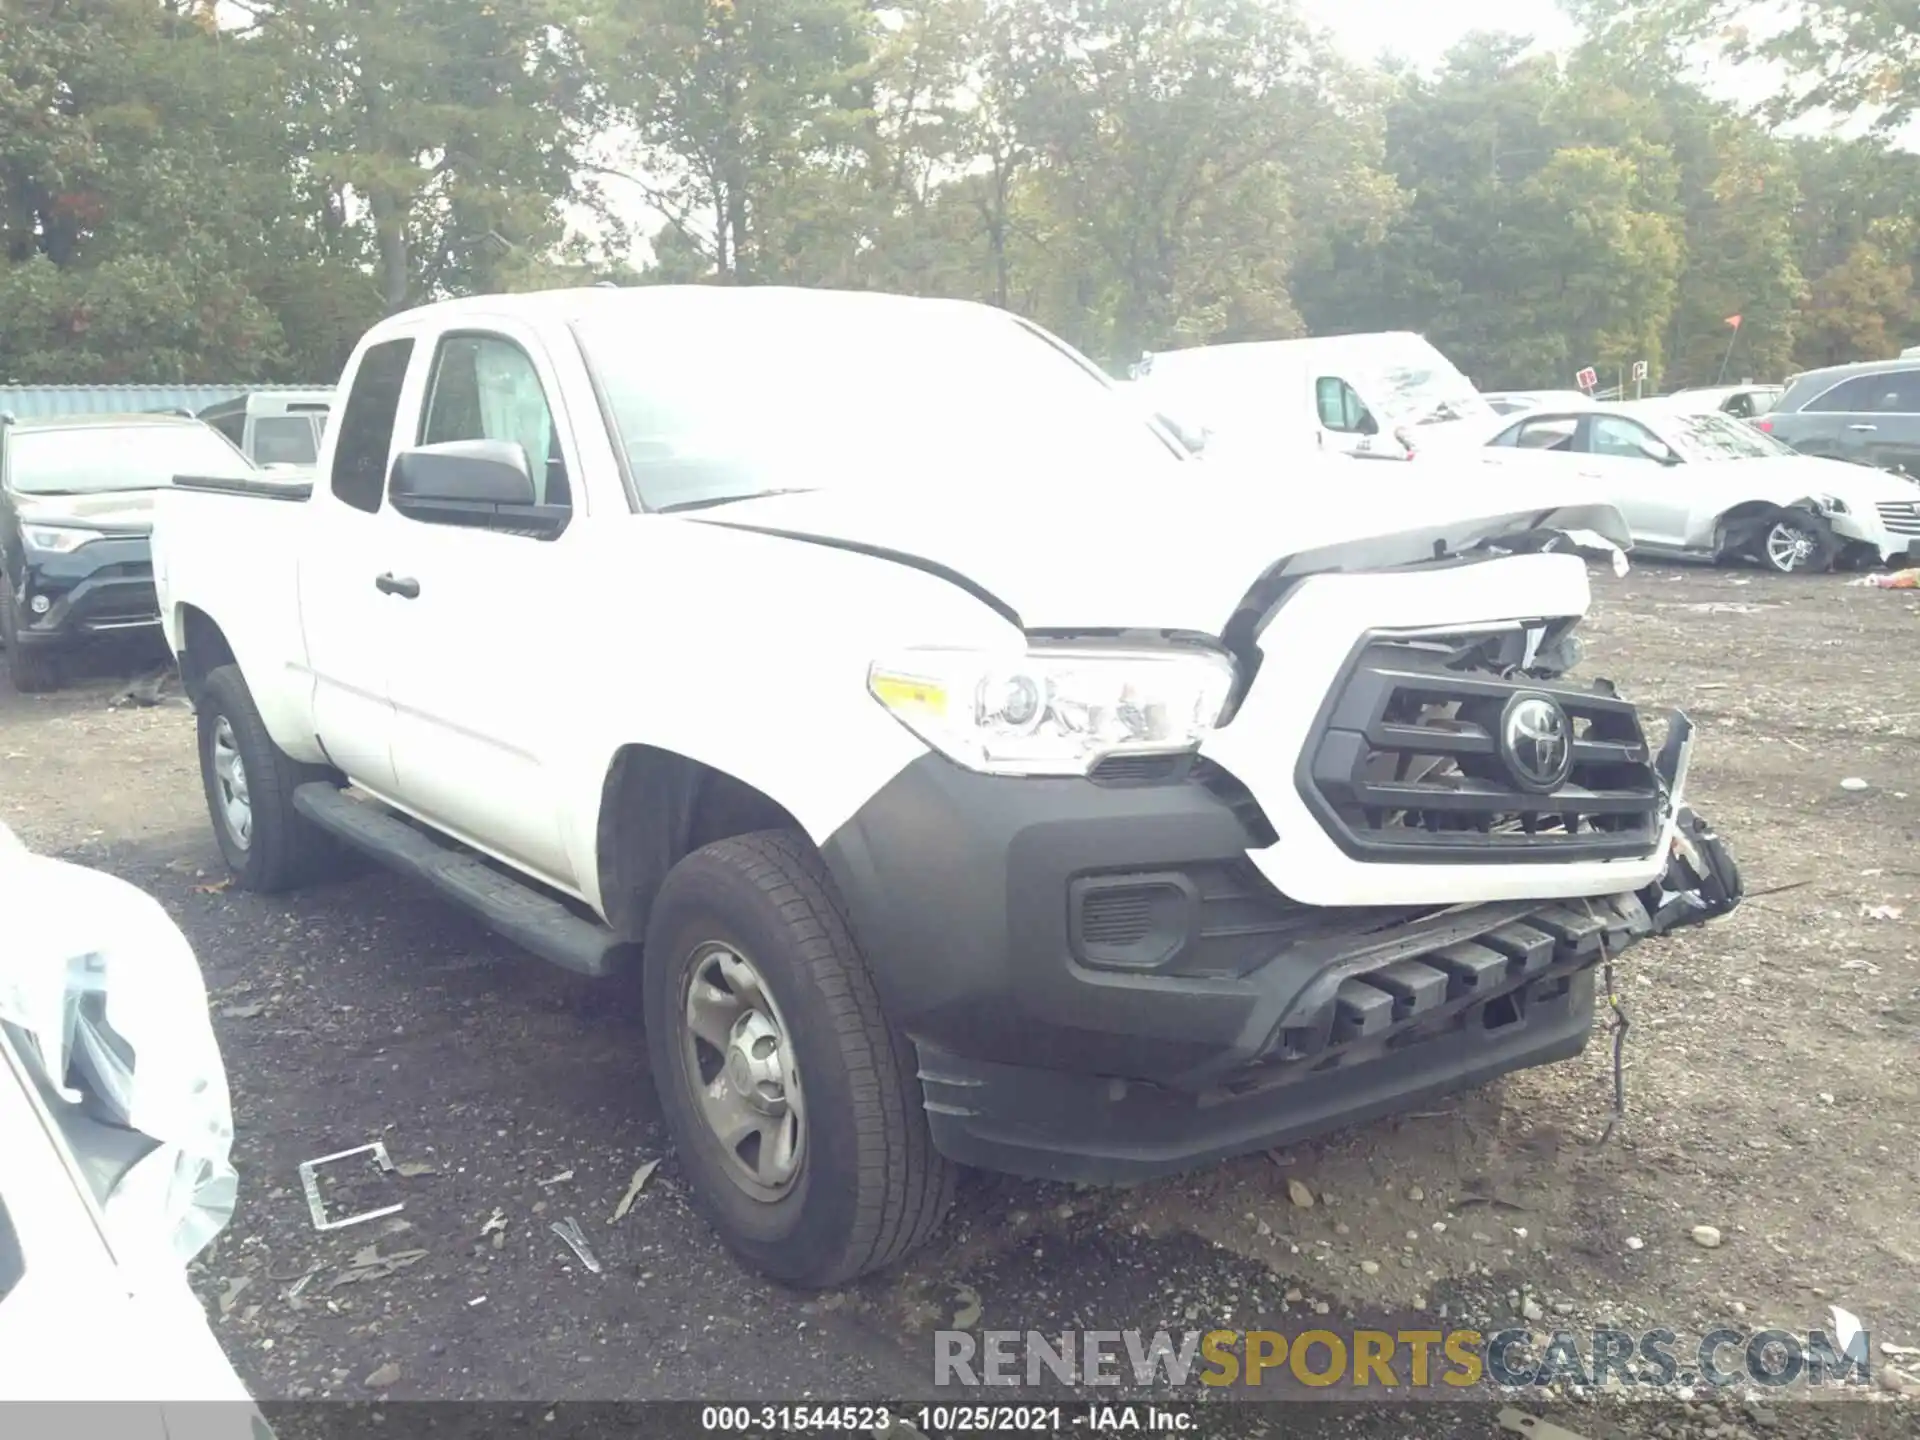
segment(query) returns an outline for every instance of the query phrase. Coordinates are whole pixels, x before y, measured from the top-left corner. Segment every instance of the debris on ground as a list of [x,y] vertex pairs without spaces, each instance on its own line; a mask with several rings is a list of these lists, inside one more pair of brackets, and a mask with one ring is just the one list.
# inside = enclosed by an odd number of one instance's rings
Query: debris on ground
[[1718,1228],[1711,1225],[1702,1224],[1692,1227],[1691,1238],[1703,1248],[1718,1248],[1723,1242],[1722,1232]]
[[1849,582],[1854,587],[1894,590],[1907,590],[1920,589],[1920,568],[1910,568],[1890,573],[1866,575]]
[[1880,921],[1892,921],[1901,919],[1905,913],[1903,907],[1881,904],[1879,905],[1862,905],[1861,912],[1863,918]]
[[383,1141],[376,1142],[303,1162],[297,1168],[315,1230],[334,1230],[395,1214],[405,1208],[400,1202],[350,1215],[336,1220],[328,1218],[325,1202],[320,1192],[318,1174],[320,1167],[347,1159],[364,1156],[383,1174],[392,1175],[396,1170]]
[[953,1284],[952,1289],[955,1308],[949,1320],[949,1328],[955,1330],[969,1330],[980,1323],[983,1313],[982,1301],[977,1289],[963,1284]]
[[1862,778],[1856,777],[1848,777],[1842,779],[1839,783],[1840,788],[1844,791],[1857,793],[1865,791],[1870,788],[1869,782]]
[[589,1272],[596,1274],[602,1273],[602,1264],[589,1246],[577,1220],[570,1216],[563,1221],[553,1223],[550,1228],[574,1253]]
[[1292,1204],[1299,1208],[1310,1209],[1315,1205],[1315,1198],[1310,1188],[1298,1178],[1290,1178],[1287,1183],[1287,1191]]
[[495,1208],[489,1218],[483,1226],[480,1233],[482,1238],[505,1230],[507,1222],[503,1209]]
[[1530,1437],[1530,1440],[1587,1440],[1584,1436],[1548,1421],[1544,1420],[1513,1407],[1505,1407],[1499,1411],[1496,1417],[1496,1423],[1501,1430]]
[[219,1297],[219,1312],[224,1316],[230,1313],[240,1294],[252,1284],[252,1276],[243,1276],[228,1280]]
[[383,1254],[376,1246],[367,1246],[355,1254],[348,1268],[332,1279],[326,1288],[330,1291],[348,1285],[371,1279],[386,1278],[417,1263],[430,1253],[425,1249],[412,1249]]
[[550,1188],[572,1180],[575,1174],[574,1170],[570,1168],[547,1179],[535,1182],[542,1188]]
[[384,1389],[392,1386],[400,1380],[402,1373],[399,1366],[391,1362],[386,1362],[368,1374],[363,1381],[365,1387],[371,1389]]
[[628,1188],[619,1201],[608,1223],[613,1224],[624,1218],[661,1162],[656,1159],[646,1162],[635,1171]]
[[112,697],[108,702],[109,708],[122,708],[130,706],[149,708],[165,705],[191,709],[190,702],[178,687],[178,670],[170,664],[136,680]]

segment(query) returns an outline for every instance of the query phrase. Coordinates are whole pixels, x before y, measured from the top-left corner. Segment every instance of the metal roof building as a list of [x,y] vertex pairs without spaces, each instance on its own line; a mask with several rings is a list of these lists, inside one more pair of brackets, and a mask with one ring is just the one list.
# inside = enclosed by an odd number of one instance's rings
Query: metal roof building
[[0,385],[0,411],[22,420],[73,414],[112,413],[141,413],[184,409],[195,414],[208,406],[251,393],[328,387],[239,383],[224,384],[142,385]]

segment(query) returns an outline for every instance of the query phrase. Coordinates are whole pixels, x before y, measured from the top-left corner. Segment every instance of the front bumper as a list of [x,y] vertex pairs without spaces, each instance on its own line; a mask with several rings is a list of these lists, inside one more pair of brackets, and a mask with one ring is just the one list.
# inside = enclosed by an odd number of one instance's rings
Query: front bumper
[[[22,646],[64,648],[113,633],[158,630],[160,619],[148,538],[131,536],[100,539],[64,555],[30,553],[15,607],[16,635]],[[34,598],[43,596],[49,603],[44,613],[34,613]]]
[[1248,860],[1265,822],[1230,776],[1206,763],[1143,783],[985,777],[929,755],[911,764],[823,845],[890,1018],[914,1041],[935,1146],[959,1162],[1049,1178],[1108,1183],[1139,1179],[1379,1116],[1428,1096],[1577,1053],[1585,1045],[1593,1007],[1592,968],[1647,933],[1647,915],[1631,893],[1562,902],[1524,899],[1465,906],[1308,907],[1279,894]]

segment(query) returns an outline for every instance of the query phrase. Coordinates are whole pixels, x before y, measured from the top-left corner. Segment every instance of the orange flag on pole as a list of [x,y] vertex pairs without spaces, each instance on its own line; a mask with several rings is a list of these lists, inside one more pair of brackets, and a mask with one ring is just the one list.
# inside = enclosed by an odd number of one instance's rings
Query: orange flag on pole
[[1738,313],[1725,319],[1724,323],[1729,326],[1738,329],[1742,322],[1742,316]]

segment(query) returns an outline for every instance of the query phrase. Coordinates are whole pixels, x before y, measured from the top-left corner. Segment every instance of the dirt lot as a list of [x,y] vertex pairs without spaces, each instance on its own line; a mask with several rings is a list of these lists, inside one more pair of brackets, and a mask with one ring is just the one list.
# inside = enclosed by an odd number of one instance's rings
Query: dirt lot
[[[1920,1345],[1920,1167],[1915,1049],[1919,1037],[1920,605],[1913,596],[1814,580],[1648,566],[1598,587],[1587,666],[1651,706],[1683,705],[1703,727],[1693,798],[1735,847],[1755,895],[1733,918],[1636,948],[1622,965],[1630,1115],[1608,1145],[1609,1048],[1460,1097],[1445,1108],[1123,1194],[975,1178],[942,1236],[906,1270],[836,1295],[805,1297],[774,1290],[737,1267],[686,1208],[645,1071],[639,1024],[590,986],[524,958],[421,891],[377,873],[280,900],[227,893],[207,826],[185,708],[109,704],[122,682],[102,680],[39,700],[0,692],[0,815],[33,846],[119,873],[157,894],[185,927],[205,966],[236,1096],[242,1206],[197,1279],[231,1355],[261,1397],[867,1397],[931,1393],[930,1331],[958,1319],[997,1329],[1292,1325],[1312,1316],[1638,1329],[1831,1329],[1830,1303],[1855,1313],[1881,1344]],[[298,1161],[379,1138],[409,1173],[387,1183],[401,1216],[329,1235],[312,1230],[294,1171]],[[1738,1395],[1664,1414],[1651,1434],[1857,1432],[1858,1419],[1816,1426],[1790,1390],[1757,1407]],[[604,1270],[590,1274],[548,1229],[575,1217]],[[664,1160],[624,1220],[610,1218],[637,1166]],[[1316,1197],[1310,1208],[1288,1198],[1295,1179]],[[1702,1224],[1724,1237],[1711,1249],[1692,1238]]]

